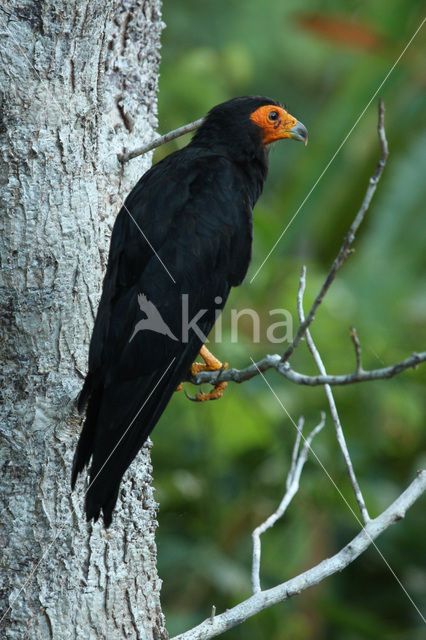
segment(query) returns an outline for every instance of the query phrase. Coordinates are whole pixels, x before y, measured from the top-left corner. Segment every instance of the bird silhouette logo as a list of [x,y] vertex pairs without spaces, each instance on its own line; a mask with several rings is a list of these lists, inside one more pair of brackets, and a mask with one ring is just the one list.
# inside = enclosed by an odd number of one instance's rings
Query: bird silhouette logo
[[160,313],[153,303],[148,300],[145,294],[138,294],[138,300],[139,306],[142,312],[146,314],[147,317],[141,320],[136,324],[132,335],[128,342],[130,343],[138,332],[148,330],[165,335],[174,340],[179,341],[162,318]]

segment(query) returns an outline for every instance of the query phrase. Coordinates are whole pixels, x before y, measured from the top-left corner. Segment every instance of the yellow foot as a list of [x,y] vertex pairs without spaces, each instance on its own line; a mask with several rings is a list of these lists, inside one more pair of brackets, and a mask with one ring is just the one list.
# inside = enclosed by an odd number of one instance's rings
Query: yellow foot
[[175,392],[178,392],[183,390],[183,383],[180,383],[176,389],[175,388]]
[[194,400],[198,402],[203,402],[211,400],[216,400],[222,397],[223,391],[227,386],[227,382],[223,382],[216,386],[215,386],[211,392],[207,393],[200,392],[196,394]]
[[[198,363],[194,363],[191,367],[191,375],[194,376],[203,371],[215,371],[226,370],[228,367],[228,363],[222,363],[203,345],[200,351],[200,355],[206,364]],[[210,393],[199,392],[195,397],[192,397],[187,394],[188,399],[198,402],[204,402],[210,400],[215,400],[221,398],[223,394],[223,390],[227,387],[227,382],[223,382],[213,386],[215,387]]]
[[228,368],[228,363],[222,363],[203,345],[201,349],[199,354],[204,360],[205,364],[201,363],[194,363],[191,367],[191,375],[194,376],[198,373],[202,371],[214,371]]

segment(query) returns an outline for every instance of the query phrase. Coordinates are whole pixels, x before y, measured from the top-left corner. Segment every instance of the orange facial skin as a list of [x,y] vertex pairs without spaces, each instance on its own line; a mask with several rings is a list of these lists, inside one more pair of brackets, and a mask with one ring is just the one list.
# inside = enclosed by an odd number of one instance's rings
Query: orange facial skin
[[281,139],[294,137],[291,131],[299,122],[283,108],[275,105],[266,105],[259,108],[250,115],[250,119],[262,130],[263,145],[265,146]]

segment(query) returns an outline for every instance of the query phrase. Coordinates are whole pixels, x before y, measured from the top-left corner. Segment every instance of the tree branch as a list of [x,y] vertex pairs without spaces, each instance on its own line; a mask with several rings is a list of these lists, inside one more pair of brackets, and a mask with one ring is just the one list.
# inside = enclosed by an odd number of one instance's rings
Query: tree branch
[[325,423],[325,413],[322,412],[320,422],[311,432],[304,442],[300,451],[300,444],[302,436],[304,421],[303,417],[300,418],[297,427],[297,433],[293,450],[290,469],[287,476],[286,483],[286,491],[276,511],[267,518],[262,524],[255,528],[252,534],[253,546],[252,571],[252,588],[254,593],[261,592],[260,577],[261,546],[260,537],[265,531],[274,526],[277,521],[283,516],[287,508],[298,491],[301,474],[308,455],[308,451],[314,438],[322,429]]
[[417,476],[405,491],[381,514],[376,518],[368,522],[358,535],[353,538],[349,543],[333,556],[324,560],[316,566],[289,580],[273,588],[255,594],[246,600],[221,614],[209,618],[194,628],[176,636],[171,640],[209,640],[240,624],[248,618],[273,605],[285,601],[294,596],[319,583],[329,576],[341,571],[362,554],[374,541],[381,533],[404,517],[406,512],[426,490],[426,470],[418,472]]
[[156,137],[153,141],[132,151],[122,154],[118,154],[118,158],[121,163],[124,163],[158,147],[168,142],[194,130],[201,126],[204,119],[204,117],[169,132],[161,136]]
[[368,209],[384,169],[389,154],[384,125],[384,104],[380,98],[378,108],[378,132],[381,148],[381,156],[374,174],[370,179],[369,184],[364,199],[358,212],[347,233],[337,256],[312,306],[303,323],[300,324],[297,332],[292,342],[282,356],[282,361],[285,362],[289,359],[301,340],[314,318],[316,312],[329,288],[334,280],[340,268],[352,251],[350,247],[354,240],[356,233],[362,222]]
[[414,353],[406,359],[396,364],[386,367],[367,371],[362,369],[349,374],[333,375],[323,375],[311,376],[302,374],[292,369],[288,363],[283,363],[280,355],[276,354],[267,355],[255,364],[240,370],[233,368],[219,372],[201,372],[194,376],[188,376],[185,380],[195,385],[208,384],[216,384],[232,381],[238,383],[244,382],[270,369],[276,369],[283,377],[297,385],[312,386],[328,385],[333,386],[343,386],[358,383],[391,378],[408,369],[415,369],[419,365],[426,362],[426,352]]
[[356,372],[359,373],[363,371],[362,364],[362,352],[361,347],[355,327],[352,327],[350,331],[350,335],[354,344],[356,360],[357,365]]
[[[370,519],[361,490],[356,477],[353,467],[338,413],[334,398],[330,385],[326,384],[324,388],[329,405],[331,414],[335,428],[338,443],[342,452],[345,463],[352,486],[360,509],[364,524],[366,524]],[[308,328],[306,328],[305,335],[308,348],[311,353],[320,373],[326,376],[326,371],[325,366],[317,349]],[[306,285],[306,267],[303,266],[300,280],[300,284],[297,299],[297,306],[300,323],[304,323],[303,297]],[[359,373],[360,367],[360,361],[357,349],[357,370]]]

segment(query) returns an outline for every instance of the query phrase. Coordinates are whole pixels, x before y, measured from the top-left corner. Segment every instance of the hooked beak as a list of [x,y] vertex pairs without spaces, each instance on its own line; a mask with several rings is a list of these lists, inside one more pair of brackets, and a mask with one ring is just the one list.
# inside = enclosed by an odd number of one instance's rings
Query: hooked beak
[[307,145],[308,141],[308,132],[306,128],[301,122],[297,121],[296,120],[296,124],[292,127],[290,133],[289,131],[289,136],[294,139],[300,141],[304,142],[305,146]]

